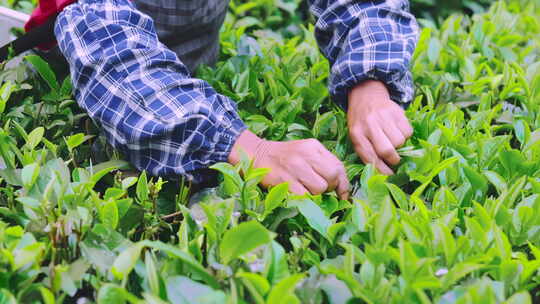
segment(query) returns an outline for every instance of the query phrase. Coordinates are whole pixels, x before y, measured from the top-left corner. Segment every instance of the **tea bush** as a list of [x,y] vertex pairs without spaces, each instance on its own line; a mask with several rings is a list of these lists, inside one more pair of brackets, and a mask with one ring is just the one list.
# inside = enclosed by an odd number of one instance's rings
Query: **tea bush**
[[412,65],[418,95],[406,111],[414,127],[414,135],[399,151],[403,158],[394,177],[381,176],[370,166],[363,166],[348,141],[345,114],[329,100],[326,85],[328,64],[318,51],[310,26],[300,19],[289,19],[298,2],[274,1],[233,2],[222,35],[221,60],[215,68],[201,68],[197,73],[220,92],[237,100],[241,115],[254,133],[276,141],[316,137],[344,162],[354,189],[351,201],[339,201],[334,194],[297,196],[288,194],[286,183],[265,191],[256,186],[267,170],[253,168],[245,157],[236,168],[222,162],[211,167],[222,174],[218,187],[200,190],[183,181],[166,180],[133,171],[116,151],[108,150],[98,159],[95,152],[104,145],[97,129],[72,99],[69,79],[58,79],[44,60],[32,54],[25,58],[25,64],[0,71],[0,303],[483,303],[531,303],[539,301],[540,274],[540,115],[540,5],[532,1],[497,1],[484,13],[451,15],[437,26],[426,21]]

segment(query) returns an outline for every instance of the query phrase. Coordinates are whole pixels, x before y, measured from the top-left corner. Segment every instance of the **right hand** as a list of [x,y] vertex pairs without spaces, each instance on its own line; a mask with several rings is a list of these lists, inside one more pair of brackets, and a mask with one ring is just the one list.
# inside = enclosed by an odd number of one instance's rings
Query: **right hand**
[[347,114],[347,119],[351,141],[353,143],[355,150],[364,163],[372,163],[382,173],[386,175],[392,175],[394,173],[390,166],[398,165],[400,161],[400,157],[396,149],[404,144],[407,139],[413,135],[413,129],[404,112],[399,105],[390,99],[390,95],[387,88],[381,81],[369,80],[358,85],[351,90],[349,94],[349,108]]
[[242,147],[250,157],[254,158],[254,168],[267,168],[271,170],[261,182],[261,186],[270,187],[285,182],[289,182],[289,190],[294,193],[302,195],[308,192],[314,195],[335,190],[339,198],[345,200],[349,199],[349,184],[344,166],[340,160],[330,152],[318,141],[314,139],[297,140],[285,142],[269,141],[259,138],[247,129],[240,136],[234,146],[228,161],[234,165],[239,161],[238,149]]

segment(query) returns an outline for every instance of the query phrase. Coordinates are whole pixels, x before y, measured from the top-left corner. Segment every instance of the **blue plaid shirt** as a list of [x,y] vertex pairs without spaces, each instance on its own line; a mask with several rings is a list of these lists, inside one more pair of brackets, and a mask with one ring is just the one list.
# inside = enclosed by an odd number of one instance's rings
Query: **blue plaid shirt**
[[[109,142],[126,155],[137,168],[158,176],[172,176],[183,175],[196,182],[205,180],[204,169],[217,162],[226,161],[236,139],[246,127],[238,115],[235,102],[227,97],[219,94],[203,80],[192,78],[187,68],[174,53],[159,42],[152,19],[139,12],[129,0],[82,0],[69,6],[57,17],[55,33],[60,49],[69,63],[76,101],[103,130]],[[321,50],[329,60],[332,67],[329,88],[334,100],[346,110],[348,90],[363,80],[377,79],[386,83],[395,102],[404,103],[410,101],[413,95],[413,87],[408,67],[418,35],[418,28],[414,18],[408,11],[408,2],[404,0],[370,1],[336,0],[309,0],[311,10],[317,19],[315,34]]]

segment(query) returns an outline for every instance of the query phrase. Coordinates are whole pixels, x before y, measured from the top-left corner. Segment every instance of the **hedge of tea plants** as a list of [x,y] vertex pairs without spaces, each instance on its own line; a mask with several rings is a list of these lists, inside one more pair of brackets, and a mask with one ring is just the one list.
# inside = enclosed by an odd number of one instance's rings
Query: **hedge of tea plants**
[[329,100],[326,84],[329,71],[327,62],[318,51],[309,17],[294,13],[303,7],[296,1],[233,1],[222,34],[220,61],[215,68],[200,68],[198,75],[238,102],[241,115],[253,132],[272,140],[317,138],[345,163],[354,190],[351,201],[338,200],[335,194],[296,196],[289,194],[287,183],[265,190],[257,187],[267,170],[253,168],[245,156],[237,167],[222,162],[211,167],[220,176],[216,187],[202,188],[182,179],[157,178],[134,170],[116,151],[108,148],[98,129],[72,98],[70,81],[38,55],[27,55],[20,64],[3,64],[0,73],[0,303],[442,303],[532,303],[540,300],[540,145],[540,5],[536,1],[508,0],[494,2],[488,10],[471,15],[456,12],[440,22],[425,21],[412,66],[418,96],[406,110],[415,133],[399,151],[403,159],[391,178],[360,162],[348,140],[345,114]]

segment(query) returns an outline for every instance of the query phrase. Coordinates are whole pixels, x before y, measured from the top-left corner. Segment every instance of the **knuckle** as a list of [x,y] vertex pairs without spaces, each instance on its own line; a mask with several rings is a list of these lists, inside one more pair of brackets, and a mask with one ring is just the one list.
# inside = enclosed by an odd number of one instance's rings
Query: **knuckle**
[[339,168],[335,167],[331,168],[333,169],[326,170],[328,171],[325,174],[325,178],[328,180],[335,180],[340,176],[340,172]]
[[349,127],[349,134],[352,136],[361,136],[365,134],[366,132],[366,123],[362,121],[357,121],[359,122],[355,123]]
[[313,138],[311,138],[303,140],[302,145],[302,150],[305,151],[305,149],[309,148],[310,149],[317,148],[319,145],[320,144],[318,140]]
[[392,165],[397,165],[400,161],[400,160],[399,156],[394,155],[388,158],[387,159],[388,163]]
[[346,173],[347,171],[343,163],[341,163],[338,167],[338,175],[342,176],[346,176]]
[[349,133],[349,137],[351,141],[351,142],[355,147],[359,145],[360,145],[361,141],[360,134],[352,130],[350,130]]
[[292,184],[294,185],[290,186],[290,191],[295,194],[300,195],[302,195],[306,192],[305,191],[301,186],[297,184]]
[[304,164],[304,162],[302,158],[300,157],[291,157],[286,159],[288,159],[288,166],[291,168],[295,168],[302,167]]
[[324,146],[321,142],[320,146],[318,146],[316,150],[319,154],[319,155],[324,157],[325,160],[328,160],[328,157],[332,157],[333,154],[328,150],[326,146]]
[[406,140],[405,137],[400,137],[402,136],[398,137],[395,141],[394,144],[396,147],[401,146],[405,143]]
[[372,113],[366,117],[365,122],[366,125],[369,126],[376,124],[378,120],[378,114],[374,113]]
[[341,195],[347,194],[349,193],[351,189],[350,184],[349,185],[348,183],[344,185],[340,188],[342,189],[337,189],[338,194]]
[[368,141],[367,142],[366,136],[363,132],[359,133],[350,134],[350,138],[352,145],[353,143],[354,148],[359,149],[366,145]]
[[355,151],[356,151],[359,156],[365,156],[366,152],[364,146],[361,144],[353,142],[353,147]]
[[337,163],[339,164],[336,164],[334,169],[333,172],[332,171],[334,177],[339,177],[343,175],[346,171],[344,165],[341,163]]
[[377,163],[377,159],[374,157],[370,156],[360,155],[360,157],[363,163],[366,164],[375,164]]
[[327,189],[328,188],[328,184],[326,182],[323,182],[319,183],[313,187],[313,194],[320,194],[324,193]]
[[318,145],[319,143],[319,141],[317,139],[313,138],[308,138],[310,139],[306,139],[306,143],[307,143],[311,145]]
[[366,132],[366,125],[359,125],[357,124],[351,129],[351,133],[359,136],[363,136]]
[[373,162],[376,157],[370,153],[367,152],[362,146],[358,146],[356,149],[358,155],[364,163],[369,163]]
[[408,138],[412,136],[413,135],[413,131],[412,127],[409,126],[406,131],[406,137]]
[[269,181],[269,182],[272,186],[280,184],[286,182],[290,183],[295,181],[293,177],[289,176],[284,175],[286,174],[281,174],[278,176],[272,177]]
[[276,174],[272,172],[271,172],[264,177],[261,184],[267,187],[269,186],[273,186],[280,183],[285,182],[284,177],[281,173]]
[[393,158],[394,158],[394,150],[392,149],[385,149],[381,151],[381,156],[383,156],[383,157],[388,159]]
[[389,105],[385,107],[380,110],[379,115],[383,116],[384,117],[391,117],[391,115],[395,115],[397,113],[395,108],[394,108],[392,104]]
[[344,176],[344,178],[342,186],[344,191],[350,191],[351,189],[351,184],[348,179],[347,176]]

